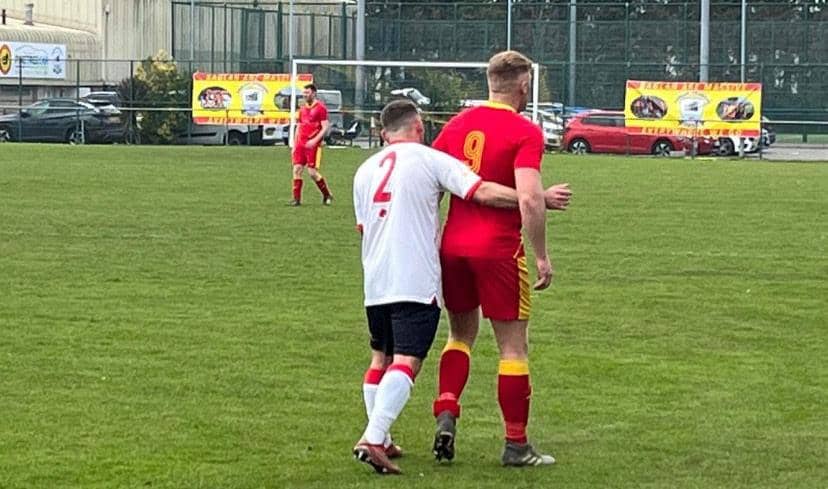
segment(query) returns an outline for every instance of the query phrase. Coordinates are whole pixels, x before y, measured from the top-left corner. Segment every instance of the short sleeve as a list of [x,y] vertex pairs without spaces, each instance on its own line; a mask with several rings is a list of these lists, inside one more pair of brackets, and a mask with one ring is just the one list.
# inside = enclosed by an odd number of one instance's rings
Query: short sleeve
[[520,142],[514,161],[514,168],[531,168],[540,171],[541,165],[545,147],[545,143],[543,134],[537,126],[531,125],[530,129]]
[[357,230],[361,232],[365,223],[365,219],[364,199],[362,198],[364,183],[364,171],[360,171],[358,170],[354,178],[353,191],[353,198],[356,226]]
[[473,172],[466,164],[446,154],[436,151],[432,151],[430,156],[430,167],[442,190],[447,191],[466,200],[470,200],[482,183],[481,177]]

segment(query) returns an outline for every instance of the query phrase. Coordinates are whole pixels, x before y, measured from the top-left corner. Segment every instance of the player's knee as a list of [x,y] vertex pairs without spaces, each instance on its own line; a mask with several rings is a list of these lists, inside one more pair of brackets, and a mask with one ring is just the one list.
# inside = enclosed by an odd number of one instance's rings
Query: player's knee
[[414,356],[395,354],[393,358],[393,364],[388,368],[395,368],[395,367],[410,371],[413,380],[419,372],[422,365],[422,360],[419,358]]

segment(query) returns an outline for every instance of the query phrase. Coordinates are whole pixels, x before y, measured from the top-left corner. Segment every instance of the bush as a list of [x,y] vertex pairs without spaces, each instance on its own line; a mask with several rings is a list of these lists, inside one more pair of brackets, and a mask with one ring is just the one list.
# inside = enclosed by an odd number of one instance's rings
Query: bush
[[118,89],[122,99],[131,101],[130,106],[151,109],[161,109],[163,110],[141,110],[133,113],[136,118],[141,123],[136,125],[139,129],[141,141],[150,144],[168,144],[174,142],[177,134],[186,132],[191,113],[184,111],[168,111],[163,109],[190,108],[190,77],[180,72],[175,63],[166,52],[160,51],[156,55],[146,59],[138,66],[133,77],[122,80]]

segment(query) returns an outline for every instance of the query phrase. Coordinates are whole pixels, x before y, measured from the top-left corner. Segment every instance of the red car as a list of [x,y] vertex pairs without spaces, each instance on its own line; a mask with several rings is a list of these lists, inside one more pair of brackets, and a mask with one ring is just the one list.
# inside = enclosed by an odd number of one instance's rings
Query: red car
[[595,153],[650,154],[661,156],[669,156],[670,152],[684,150],[684,145],[679,138],[667,135],[632,134],[627,131],[623,112],[617,111],[590,111],[577,114],[571,119],[564,129],[564,137],[562,146],[572,153],[576,154]]

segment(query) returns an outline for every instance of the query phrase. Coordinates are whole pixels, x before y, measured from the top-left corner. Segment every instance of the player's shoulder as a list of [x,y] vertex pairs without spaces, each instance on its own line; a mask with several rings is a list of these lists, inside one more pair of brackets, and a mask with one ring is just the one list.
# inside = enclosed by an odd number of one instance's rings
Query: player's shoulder
[[515,112],[510,118],[510,122],[516,130],[513,134],[524,139],[537,140],[543,140],[544,138],[543,133],[539,125],[535,123],[523,115]]

